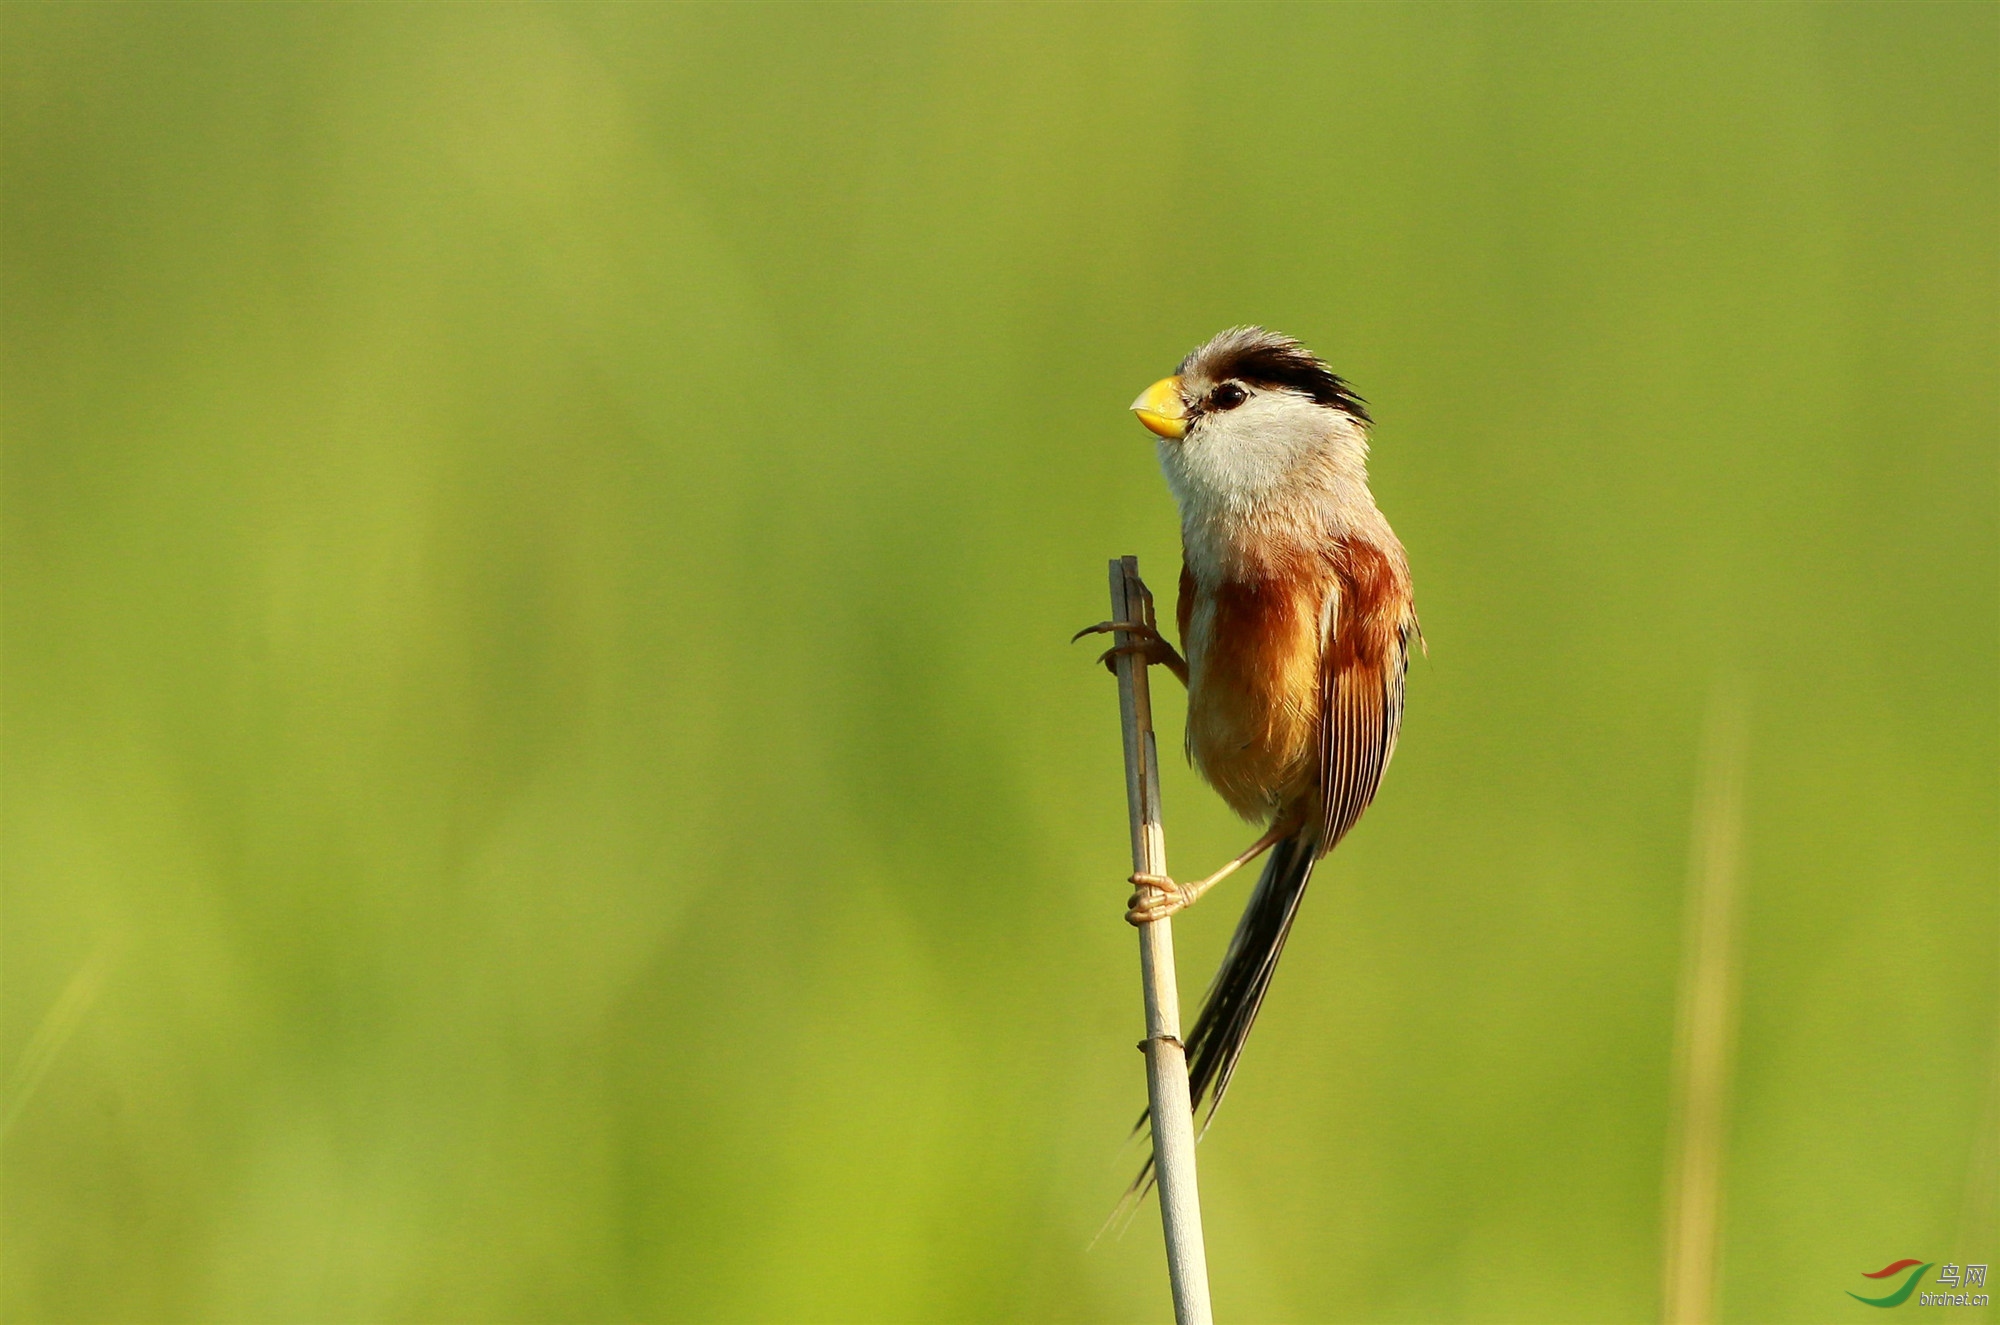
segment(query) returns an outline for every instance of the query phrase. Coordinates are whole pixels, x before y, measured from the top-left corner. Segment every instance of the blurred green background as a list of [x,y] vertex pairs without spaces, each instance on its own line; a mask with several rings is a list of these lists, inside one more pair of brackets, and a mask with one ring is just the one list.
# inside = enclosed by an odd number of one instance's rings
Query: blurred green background
[[[1657,1318],[1676,990],[1705,713],[1744,715],[1740,1031],[1728,1124],[1719,1316],[1736,1322],[1870,1319],[1844,1292],[1892,1258],[1999,1262],[2000,597],[1995,588],[2000,9],[1990,4],[1588,6],[46,5],[3,10],[4,582],[4,1315],[24,1322],[1142,1321],[1168,1316],[1155,1215],[1090,1246],[1139,1158],[1124,1136],[1144,1097],[1114,687],[1067,634],[1105,615],[1104,559],[1131,551],[1164,591],[1177,571],[1177,522],[1129,399],[1215,329],[1253,320],[1305,337],[1374,403],[1377,495],[1410,549],[1430,651],[1382,800],[1320,876],[1234,1090],[1201,1152],[1215,1299],[1224,1321],[1636,1321]],[[1249,837],[1175,759],[1166,796],[1172,862],[1205,870]],[[1190,1002],[1214,966],[1243,892],[1227,888],[1177,927]]]

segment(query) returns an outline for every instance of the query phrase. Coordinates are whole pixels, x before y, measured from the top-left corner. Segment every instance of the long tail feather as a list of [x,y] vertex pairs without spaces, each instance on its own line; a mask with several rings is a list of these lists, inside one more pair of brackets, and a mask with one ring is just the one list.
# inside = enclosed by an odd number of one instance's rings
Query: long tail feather
[[1221,1102],[1270,984],[1319,854],[1303,833],[1276,845],[1238,924],[1220,968],[1208,992],[1188,1042],[1191,1098],[1197,1111],[1207,1101],[1206,1125]]
[[[1309,834],[1303,832],[1276,844],[1245,909],[1187,1041],[1190,1093],[1197,1114],[1207,1101],[1203,1131],[1220,1103],[1258,1014],[1319,855]],[[1149,1154],[1127,1197],[1142,1197],[1153,1182],[1153,1157]],[[1137,1129],[1147,1128],[1150,1113],[1142,1113]]]

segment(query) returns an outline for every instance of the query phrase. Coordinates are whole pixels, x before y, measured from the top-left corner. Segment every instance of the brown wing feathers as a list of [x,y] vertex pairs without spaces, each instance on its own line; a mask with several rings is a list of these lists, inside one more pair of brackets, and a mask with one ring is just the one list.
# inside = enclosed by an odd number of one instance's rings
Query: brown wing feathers
[[1333,636],[1325,647],[1322,664],[1322,716],[1320,726],[1320,788],[1323,804],[1318,851],[1324,855],[1352,828],[1373,798],[1391,757],[1400,725],[1410,623],[1407,590],[1386,552],[1357,540],[1343,540],[1335,547],[1339,600]]
[[1319,736],[1321,817],[1274,848],[1245,909],[1188,1040],[1191,1097],[1198,1109],[1206,1099],[1210,1119],[1224,1094],[1269,986],[1315,863],[1350,830],[1371,801],[1392,754],[1400,724],[1408,640],[1414,625],[1406,577],[1387,553],[1363,542],[1344,540],[1334,546],[1336,604],[1328,617],[1332,635],[1322,646]]

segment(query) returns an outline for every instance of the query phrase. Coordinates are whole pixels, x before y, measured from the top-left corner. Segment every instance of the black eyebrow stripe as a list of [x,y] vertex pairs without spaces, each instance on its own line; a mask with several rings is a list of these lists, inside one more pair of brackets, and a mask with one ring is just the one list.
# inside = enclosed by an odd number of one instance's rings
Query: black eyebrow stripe
[[1198,368],[1205,377],[1218,382],[1232,378],[1264,387],[1292,390],[1322,405],[1340,409],[1363,422],[1372,422],[1365,400],[1320,360],[1296,340],[1257,328],[1241,328],[1222,334],[1183,360],[1182,374]]

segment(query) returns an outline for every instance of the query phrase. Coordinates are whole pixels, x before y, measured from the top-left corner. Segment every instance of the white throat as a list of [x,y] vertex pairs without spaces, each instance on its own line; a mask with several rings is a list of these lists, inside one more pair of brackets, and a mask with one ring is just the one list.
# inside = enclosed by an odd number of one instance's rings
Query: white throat
[[1179,506],[1190,567],[1199,579],[1245,579],[1267,569],[1271,559],[1301,545],[1318,546],[1330,535],[1347,532],[1374,510],[1366,485],[1366,437],[1351,417],[1292,392],[1259,390],[1234,411],[1206,415],[1181,441],[1162,441],[1157,449],[1165,476]]

